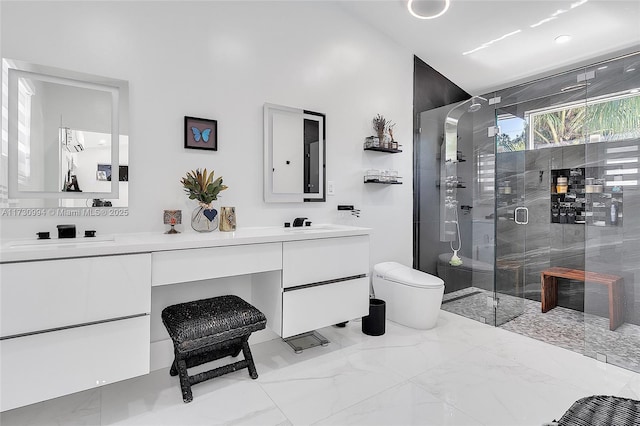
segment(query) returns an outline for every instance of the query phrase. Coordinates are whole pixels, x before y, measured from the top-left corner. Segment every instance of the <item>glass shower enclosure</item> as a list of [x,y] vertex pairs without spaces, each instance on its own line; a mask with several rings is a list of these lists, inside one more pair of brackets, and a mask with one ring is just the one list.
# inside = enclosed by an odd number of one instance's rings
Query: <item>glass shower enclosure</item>
[[420,136],[416,148],[417,199],[420,203],[417,238],[422,240],[416,265],[423,271],[439,275],[446,282],[442,309],[535,338],[640,372],[640,215],[636,215],[640,202],[639,172],[640,150],[640,54],[633,54],[580,68],[419,114]]

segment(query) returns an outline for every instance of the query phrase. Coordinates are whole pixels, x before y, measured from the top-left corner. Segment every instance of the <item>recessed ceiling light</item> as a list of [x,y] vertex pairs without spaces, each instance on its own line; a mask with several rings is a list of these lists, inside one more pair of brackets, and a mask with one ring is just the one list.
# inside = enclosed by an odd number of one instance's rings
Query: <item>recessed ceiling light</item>
[[554,16],[552,17],[546,18],[534,24],[530,25],[530,28],[535,28],[539,26],[554,20],[558,18]]
[[570,5],[571,9],[575,9],[573,8],[580,6],[588,1],[589,0],[580,0]]
[[627,69],[626,68],[626,72],[631,72],[636,70],[636,68],[632,67]]
[[[442,10],[436,12],[428,15],[419,13],[414,10],[414,6],[415,0],[408,0],[407,7],[409,12],[415,17],[419,19],[433,19],[442,16],[448,9],[450,5],[450,0],[444,0],[444,5]],[[430,2],[424,2],[427,3],[432,3]]]
[[518,30],[513,31],[502,36],[484,43],[478,47],[477,47],[473,49],[462,53],[463,55],[467,55],[488,47],[493,44],[503,40],[507,38],[522,32],[519,28]]
[[571,36],[569,35],[561,35],[555,38],[555,42],[558,44],[562,44],[570,41],[571,40]]
[[598,70],[603,70],[609,67],[605,65],[603,66],[601,66],[596,69]]

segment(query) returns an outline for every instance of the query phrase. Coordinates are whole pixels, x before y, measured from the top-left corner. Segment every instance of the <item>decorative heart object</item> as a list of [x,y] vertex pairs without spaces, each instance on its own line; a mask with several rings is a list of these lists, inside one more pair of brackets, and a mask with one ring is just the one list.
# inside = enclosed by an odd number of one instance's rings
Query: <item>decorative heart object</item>
[[204,208],[203,213],[207,218],[209,221],[213,221],[216,217],[218,213],[216,209],[205,209]]

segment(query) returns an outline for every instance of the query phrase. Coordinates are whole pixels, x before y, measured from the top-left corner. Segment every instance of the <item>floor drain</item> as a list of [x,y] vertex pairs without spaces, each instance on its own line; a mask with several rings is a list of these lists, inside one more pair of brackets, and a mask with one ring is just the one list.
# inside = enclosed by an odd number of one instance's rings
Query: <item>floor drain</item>
[[477,294],[481,294],[483,292],[477,291],[470,293],[452,298],[447,300],[443,300],[443,304],[466,298]]

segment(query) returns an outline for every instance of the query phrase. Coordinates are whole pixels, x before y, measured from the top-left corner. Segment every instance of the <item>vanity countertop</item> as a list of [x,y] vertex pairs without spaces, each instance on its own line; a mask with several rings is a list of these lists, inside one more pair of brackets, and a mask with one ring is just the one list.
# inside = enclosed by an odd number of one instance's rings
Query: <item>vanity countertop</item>
[[27,239],[2,242],[0,249],[0,263],[108,255],[153,252],[186,249],[229,246],[236,245],[305,240],[309,239],[343,237],[370,234],[371,228],[329,224],[321,224],[308,227],[293,228],[273,227],[251,227],[239,228],[233,232],[216,231],[208,233],[197,233],[189,232],[177,234],[149,233],[133,233],[98,236],[92,238],[54,239],[45,240]]

